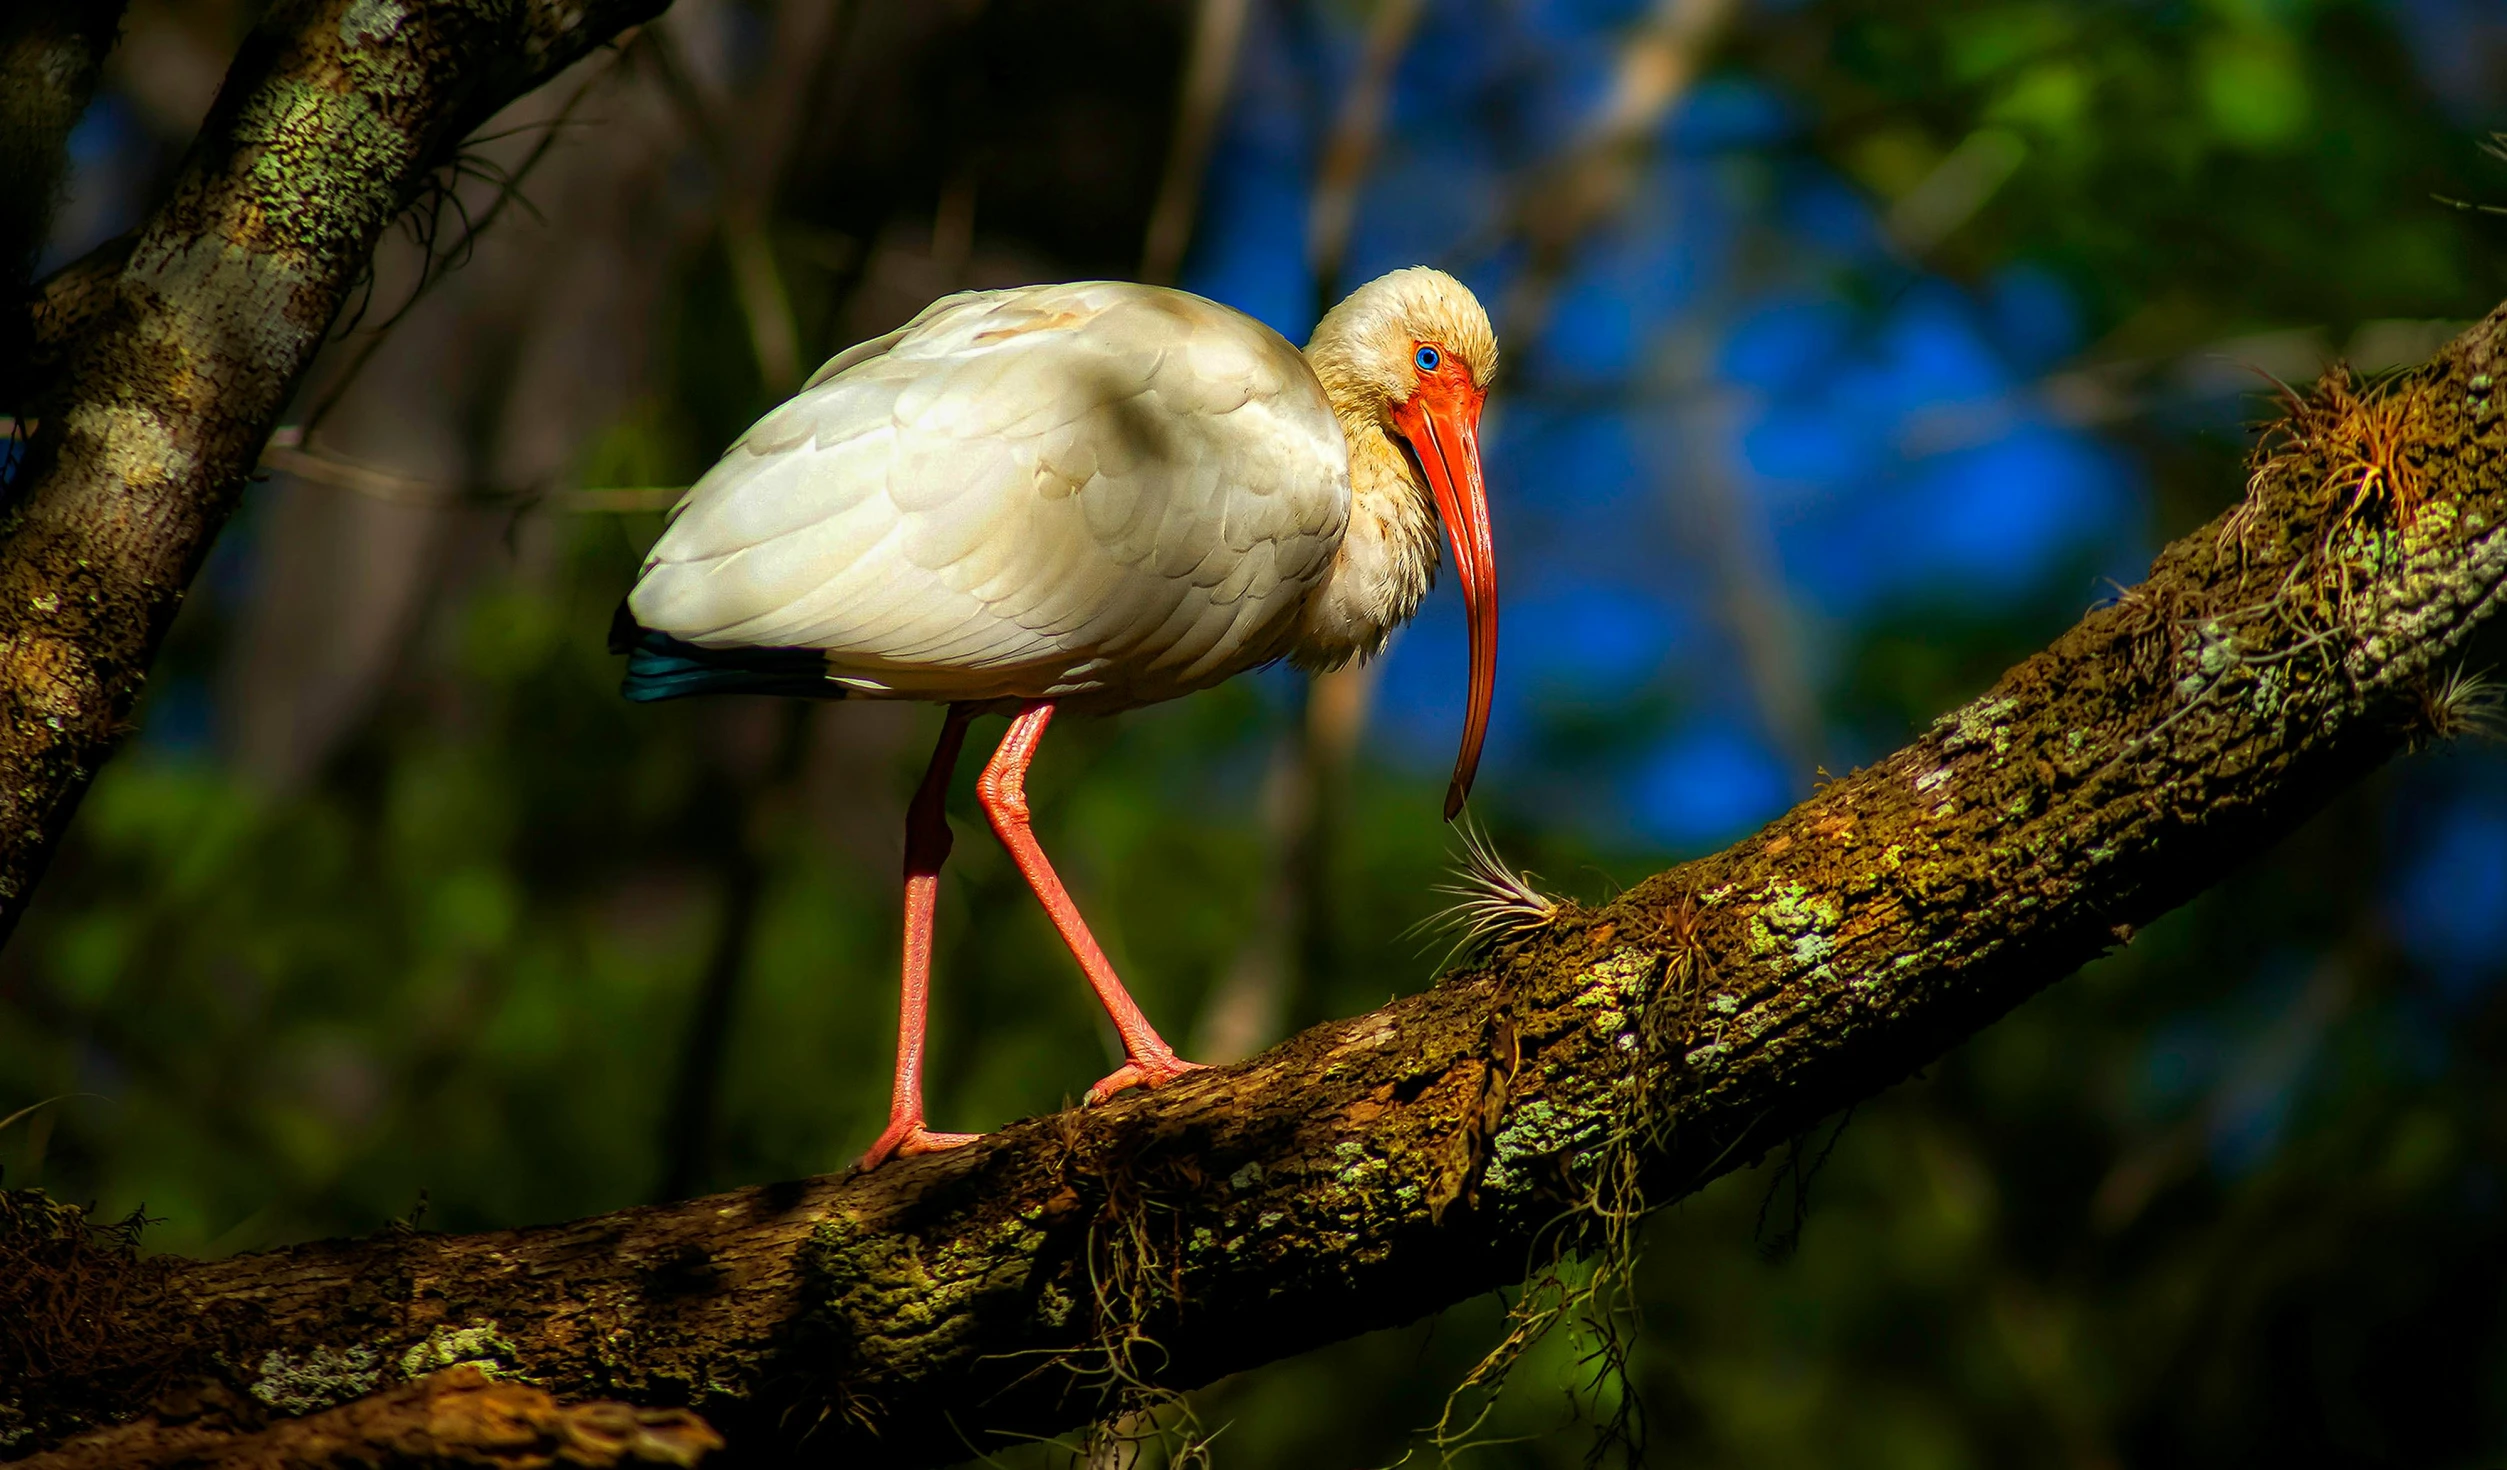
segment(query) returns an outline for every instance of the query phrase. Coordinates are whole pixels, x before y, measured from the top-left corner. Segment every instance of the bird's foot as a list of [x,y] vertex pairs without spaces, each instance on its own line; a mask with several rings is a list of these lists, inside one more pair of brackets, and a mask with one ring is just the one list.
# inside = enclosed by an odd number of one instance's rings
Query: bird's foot
[[888,1127],[860,1160],[858,1168],[865,1171],[875,1168],[893,1157],[905,1157],[953,1149],[976,1141],[980,1134],[935,1132],[926,1128],[919,1119],[893,1119]]
[[1184,1060],[1169,1051],[1145,1058],[1134,1055],[1121,1067],[1094,1085],[1086,1095],[1085,1102],[1092,1105],[1102,1103],[1122,1091],[1136,1085],[1154,1090],[1191,1072],[1207,1069],[1205,1065]]

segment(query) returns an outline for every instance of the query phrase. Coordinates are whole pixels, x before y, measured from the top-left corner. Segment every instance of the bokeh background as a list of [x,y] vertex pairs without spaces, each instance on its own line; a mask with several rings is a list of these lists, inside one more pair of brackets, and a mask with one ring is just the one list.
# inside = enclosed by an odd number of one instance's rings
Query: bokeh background
[[[840,1167],[875,1134],[887,1095],[903,803],[938,720],[919,708],[729,700],[628,707],[601,636],[673,489],[823,357],[956,288],[1095,276],[1176,280],[1302,338],[1324,303],[1385,267],[1444,264],[1490,302],[1509,356],[1487,430],[1507,612],[1497,720],[1477,807],[1508,853],[1582,899],[1729,840],[1929,723],[2231,501],[2270,379],[2407,365],[2507,293],[2507,166],[2481,147],[2507,120],[2507,8],[2468,0],[687,0],[513,111],[389,248],[183,612],[127,750],[105,771],[0,969],[0,1115],[53,1098],[0,1132],[7,1181],[151,1217],[150,1247],[216,1255],[420,1218],[426,1229],[517,1225]],[[1789,1156],[1711,1187],[1646,1230],[1633,1377],[1657,1464],[1753,1466],[2491,1465],[2507,1455],[2507,756],[2466,747],[2414,756],[2344,798],[2279,850]],[[1435,809],[1464,691],[1461,617],[1448,588],[1374,669],[1312,686],[1282,671],[1119,721],[1058,727],[1035,776],[1040,828],[1110,950],[1167,1034],[1219,1058],[1430,983],[1442,946],[1411,934],[1450,855]],[[1061,1106],[1116,1054],[1071,965],[968,804],[942,898],[932,1086],[937,1125],[975,1129]],[[1223,1465],[1389,1464],[1490,1340],[1501,1308],[1491,1300],[1221,1383],[1193,1399]],[[233,0],[139,0],[75,150],[54,263],[134,225],[166,182],[256,7]],[[1481,1464],[1580,1464],[1577,1345],[1559,1338],[1517,1375]]]

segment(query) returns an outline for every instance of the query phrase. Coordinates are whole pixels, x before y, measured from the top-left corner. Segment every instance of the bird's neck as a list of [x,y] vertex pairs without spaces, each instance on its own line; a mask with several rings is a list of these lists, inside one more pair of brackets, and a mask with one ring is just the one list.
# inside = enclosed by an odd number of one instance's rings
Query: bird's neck
[[1380,410],[1371,400],[1319,372],[1340,423],[1348,452],[1351,499],[1348,526],[1330,568],[1307,602],[1293,658],[1302,667],[1327,670],[1380,652],[1392,631],[1409,620],[1432,585],[1438,562],[1437,523],[1431,500],[1408,455],[1384,430]]

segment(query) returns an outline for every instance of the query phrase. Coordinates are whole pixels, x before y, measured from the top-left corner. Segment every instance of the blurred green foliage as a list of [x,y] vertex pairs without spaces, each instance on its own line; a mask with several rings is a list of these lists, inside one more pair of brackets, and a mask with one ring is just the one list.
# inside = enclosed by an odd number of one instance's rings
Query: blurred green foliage
[[2480,132],[2438,108],[2387,7],[2350,0],[2205,0],[2173,4],[2011,3],[1977,0],[1917,6],[1883,0],[1817,5],[1817,46],[1770,27],[1767,66],[1819,99],[1821,141],[1855,177],[1886,198],[1900,198],[1979,128],[2007,129],[2023,143],[2025,160],[1972,226],[1946,243],[1952,261],[1974,271],[2019,256],[2056,266],[2135,352],[2183,350],[2241,328],[2302,323],[2346,327],[2371,317],[2456,316],[2498,275],[2497,257],[2445,210],[2425,207],[2432,195],[2460,195],[2483,140]]

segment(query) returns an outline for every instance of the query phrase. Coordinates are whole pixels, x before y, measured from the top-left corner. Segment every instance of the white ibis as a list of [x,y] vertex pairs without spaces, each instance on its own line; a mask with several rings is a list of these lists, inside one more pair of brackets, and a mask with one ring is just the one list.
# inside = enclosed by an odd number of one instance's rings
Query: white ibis
[[952,843],[943,800],[970,721],[988,711],[1013,717],[977,788],[986,816],[1059,930],[1122,1038],[1128,1060],[1088,1092],[1094,1102],[1135,1084],[1156,1087],[1194,1068],[1162,1041],[1120,982],[1032,834],[1024,776],[1055,711],[1110,712],[1171,699],[1284,657],[1317,671],[1373,655],[1416,610],[1437,569],[1436,516],[1450,537],[1469,621],[1470,685],[1464,732],[1444,811],[1451,821],[1472,784],[1489,714],[1497,627],[1493,547],[1476,431],[1498,351],[1486,313],[1465,286],[1439,271],[1411,267],[1369,282],[1325,315],[1304,352],[1246,315],[1181,291],[1108,281],[964,293],[938,300],[901,329],[843,352],[743,435],[680,502],[613,628],[613,647],[631,654],[623,692],[640,701],[719,691],[945,702],[939,744],[908,811],[902,997],[891,1120],[862,1165],[970,1141],[926,1129],[920,1084],[937,876]]

